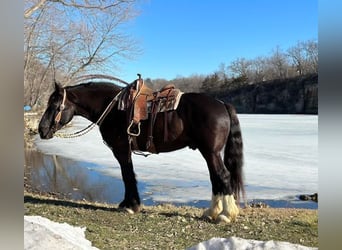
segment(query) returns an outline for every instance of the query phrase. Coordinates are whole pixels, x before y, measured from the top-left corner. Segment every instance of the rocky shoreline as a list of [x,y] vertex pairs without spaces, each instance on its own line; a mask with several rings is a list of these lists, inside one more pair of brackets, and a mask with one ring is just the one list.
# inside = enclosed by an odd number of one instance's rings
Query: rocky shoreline
[[318,202],[318,193],[313,193],[315,194],[307,195],[309,194],[304,194],[299,196],[299,199],[305,201],[311,201]]

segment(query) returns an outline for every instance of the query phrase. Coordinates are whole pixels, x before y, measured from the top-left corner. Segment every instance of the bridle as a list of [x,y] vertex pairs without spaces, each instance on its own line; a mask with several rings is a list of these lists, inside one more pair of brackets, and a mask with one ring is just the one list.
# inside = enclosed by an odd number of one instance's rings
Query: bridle
[[64,90],[63,95],[63,100],[59,108],[59,112],[57,114],[55,118],[55,125],[57,125],[60,121],[62,113],[62,112],[65,108],[66,95],[66,91],[67,90],[63,89]]
[[[72,133],[63,133],[59,132],[55,133],[56,138],[57,137],[64,138],[75,138],[83,135],[87,133],[91,130],[97,125],[100,126],[103,121],[108,114],[112,109],[117,100],[119,99],[120,95],[123,91],[123,89],[121,89],[112,100],[108,105],[97,121],[92,123],[85,128],[76,132]],[[63,89],[64,91],[63,95],[63,99],[58,112],[55,118],[55,125],[53,126],[57,126],[57,125],[60,121],[62,113],[65,108],[66,95],[66,91],[67,90]]]
[[[111,110],[123,91],[123,87],[116,95],[106,108],[102,114],[99,118],[95,123],[92,123],[85,128],[79,131],[72,133],[66,134],[68,133],[62,133],[58,130],[55,134],[56,137],[65,138],[73,138],[81,136],[87,133],[95,127],[95,125],[96,125],[100,126],[103,121],[108,114]],[[99,74],[89,74],[91,75],[86,75],[78,77],[75,79],[75,83],[82,81],[94,79],[108,79],[112,81],[116,81],[121,83],[122,84],[128,85],[130,84],[116,77]],[[55,125],[54,123],[55,128],[56,128],[61,119],[62,113],[65,108],[66,96],[66,90],[67,89],[63,88],[64,92],[63,93],[63,99],[58,112],[55,118]]]

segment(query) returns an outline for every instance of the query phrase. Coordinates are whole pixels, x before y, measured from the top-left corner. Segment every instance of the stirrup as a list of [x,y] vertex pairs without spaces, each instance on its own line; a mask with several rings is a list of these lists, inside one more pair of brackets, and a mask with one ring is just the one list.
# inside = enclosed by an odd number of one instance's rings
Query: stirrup
[[127,134],[133,136],[139,136],[140,134],[140,122],[137,124],[138,128],[138,132],[136,133],[132,133],[130,130],[134,122],[133,119],[127,129]]

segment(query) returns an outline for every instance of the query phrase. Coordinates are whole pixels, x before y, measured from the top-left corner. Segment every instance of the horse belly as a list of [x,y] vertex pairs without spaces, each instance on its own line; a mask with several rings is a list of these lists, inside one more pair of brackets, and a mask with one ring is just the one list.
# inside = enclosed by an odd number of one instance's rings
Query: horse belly
[[185,135],[184,130],[184,125],[182,119],[178,115],[176,111],[166,112],[166,117],[164,113],[158,114],[154,128],[153,136],[153,140],[156,148],[158,152],[168,152],[180,149],[186,147],[188,143],[189,138]]

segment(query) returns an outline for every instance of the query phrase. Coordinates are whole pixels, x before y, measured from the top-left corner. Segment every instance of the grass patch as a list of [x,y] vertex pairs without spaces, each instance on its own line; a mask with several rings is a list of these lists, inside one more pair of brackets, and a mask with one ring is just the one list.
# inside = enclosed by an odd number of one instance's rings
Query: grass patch
[[215,224],[201,218],[204,209],[185,206],[179,207],[168,204],[156,206],[143,206],[142,211],[137,214],[131,215],[118,210],[116,206],[105,204],[65,200],[24,192],[25,215],[39,215],[61,223],[65,222],[75,226],[86,227],[86,238],[91,241],[93,245],[101,249],[184,249],[214,237],[222,237],[227,238],[232,236],[241,237],[247,239],[284,241],[309,246],[318,247],[318,210],[297,209],[243,208],[236,222],[229,224]]

